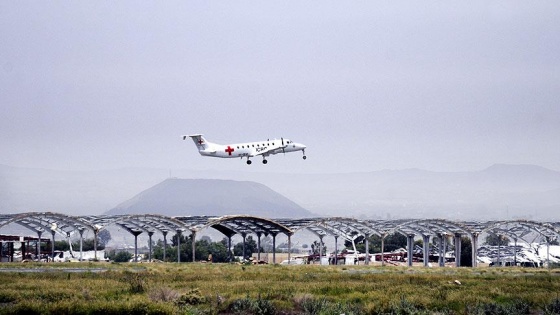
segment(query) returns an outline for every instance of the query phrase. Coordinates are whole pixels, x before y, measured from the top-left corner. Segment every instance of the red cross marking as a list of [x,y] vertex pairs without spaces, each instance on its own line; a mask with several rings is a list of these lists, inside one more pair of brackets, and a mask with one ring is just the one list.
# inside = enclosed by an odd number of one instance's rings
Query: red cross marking
[[228,146],[226,150],[224,151],[227,153],[231,156],[232,154],[233,151],[234,153],[234,149],[229,146]]
[[198,143],[201,145],[205,142],[201,139],[199,139]]

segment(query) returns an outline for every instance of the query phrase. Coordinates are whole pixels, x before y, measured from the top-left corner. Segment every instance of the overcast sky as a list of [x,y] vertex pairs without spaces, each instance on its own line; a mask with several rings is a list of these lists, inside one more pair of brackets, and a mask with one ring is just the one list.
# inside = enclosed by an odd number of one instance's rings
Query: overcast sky
[[[469,1],[465,2],[353,1],[108,1],[0,1],[0,164],[56,169],[91,170],[130,167],[307,172],[366,171],[386,169],[420,168],[437,171],[481,170],[495,163],[534,164],[560,171],[560,1]],[[181,141],[181,134],[204,133],[209,141],[229,143],[284,137],[308,145],[306,162],[299,152],[271,157],[265,167],[258,158],[250,167],[240,160],[224,160],[199,156],[192,141]]]

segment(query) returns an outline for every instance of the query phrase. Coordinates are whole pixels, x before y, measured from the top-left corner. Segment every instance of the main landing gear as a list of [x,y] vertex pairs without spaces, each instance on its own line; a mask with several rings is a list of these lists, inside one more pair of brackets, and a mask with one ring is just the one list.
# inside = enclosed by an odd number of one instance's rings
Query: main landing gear
[[249,165],[253,162],[252,161],[248,159],[246,163]]
[[263,158],[262,164],[263,162],[263,164],[267,164],[268,161],[267,160]]

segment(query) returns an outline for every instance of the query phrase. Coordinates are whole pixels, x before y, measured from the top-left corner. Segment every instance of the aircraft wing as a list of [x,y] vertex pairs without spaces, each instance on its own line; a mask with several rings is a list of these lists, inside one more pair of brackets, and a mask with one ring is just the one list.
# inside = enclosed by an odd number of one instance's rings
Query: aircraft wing
[[286,145],[277,145],[273,146],[255,148],[251,153],[250,156],[252,157],[254,156],[265,155],[265,156],[273,154],[282,153],[284,147],[285,149]]

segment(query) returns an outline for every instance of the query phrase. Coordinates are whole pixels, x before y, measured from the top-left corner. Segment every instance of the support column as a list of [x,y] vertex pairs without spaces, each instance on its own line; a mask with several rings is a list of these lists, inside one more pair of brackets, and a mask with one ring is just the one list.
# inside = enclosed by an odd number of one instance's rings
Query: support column
[[94,260],[97,261],[97,247],[98,235],[99,231],[96,227],[94,230]]
[[273,245],[273,264],[276,264],[276,247],[275,243],[277,242],[275,242],[276,236],[278,234],[273,233],[275,234],[270,234],[272,235]]
[[291,262],[291,235],[288,234],[287,236],[288,238],[288,264],[292,263]]
[[442,234],[436,234],[438,242],[437,244],[438,258],[438,266],[440,267],[442,266],[443,254],[442,255],[443,249],[443,238]]
[[56,234],[55,230],[51,230],[52,238],[52,243],[51,250],[52,260],[54,263],[55,253],[55,232]]
[[430,235],[423,235],[423,263],[424,267],[428,267],[429,263],[429,247]]
[[66,232],[67,239],[66,240],[68,244],[71,256],[74,257],[74,251],[71,243],[70,236],[71,238],[70,232]]
[[367,234],[365,234],[365,265],[369,265],[370,258],[369,249],[369,235]]
[[80,261],[83,261],[83,236],[84,230],[85,229],[81,228],[77,231],[79,231],[80,237]]
[[192,262],[195,262],[196,260],[195,256],[196,252],[196,231],[192,231]]
[[501,235],[497,235],[498,237],[498,244],[497,261],[497,266],[501,266],[501,239]]
[[[21,244],[20,245],[22,256],[22,260],[25,260],[26,254],[26,249],[27,251],[25,244],[26,244],[25,241],[23,241],[19,243]],[[1,249],[1,243],[0,245],[0,251]],[[0,257],[2,256],[0,252]],[[23,238],[21,239],[23,240]]]
[[320,238],[319,247],[319,264],[320,266],[322,262],[323,250],[323,235],[320,235],[319,238]]
[[181,231],[179,228],[177,231],[176,229],[177,235],[177,262],[180,263],[180,241]]
[[169,231],[166,230],[162,231],[163,237],[163,260],[165,263],[166,259],[166,253],[167,241],[167,237],[166,239],[168,232]]
[[228,259],[230,263],[233,261],[233,257],[231,249],[231,236],[228,236]]
[[14,242],[12,242],[14,241],[6,243],[8,244],[9,257],[10,257],[9,261],[12,262],[14,262]]
[[242,233],[241,236],[242,234],[243,242],[243,251],[242,255],[243,261],[244,263],[246,259],[246,233]]
[[148,261],[151,262],[152,262],[152,237],[154,233],[153,231],[148,231],[149,241],[149,252]]
[[477,263],[478,245],[478,240],[479,234],[477,233],[473,233],[471,234],[472,250],[472,258],[471,256],[472,262],[472,267],[477,267]]
[[407,237],[407,264],[410,268],[412,266],[413,258],[413,254],[414,236],[416,235],[412,234],[408,234]]
[[262,234],[261,232],[257,232],[257,262],[260,262],[261,258],[260,254],[261,252],[261,238]]
[[454,240],[455,252],[455,265],[456,267],[460,267],[461,265],[461,234],[456,232]]
[[386,234],[382,234],[381,243],[381,266],[384,266],[385,265],[384,256],[384,240],[386,236]]
[[335,245],[334,258],[334,265],[338,265],[338,245],[337,243],[338,235],[335,235],[334,237],[335,241]]
[[41,257],[41,239],[42,231],[37,231],[38,236],[38,240],[36,246],[37,246],[38,260],[40,263]]
[[448,244],[447,234],[445,232],[443,235],[443,263],[442,267],[445,267],[446,260],[446,256]]
[[137,237],[143,232],[141,231],[131,231],[131,235],[132,233],[134,236],[135,241],[134,246],[134,251],[135,255],[134,258],[134,262],[138,262],[138,250]]

